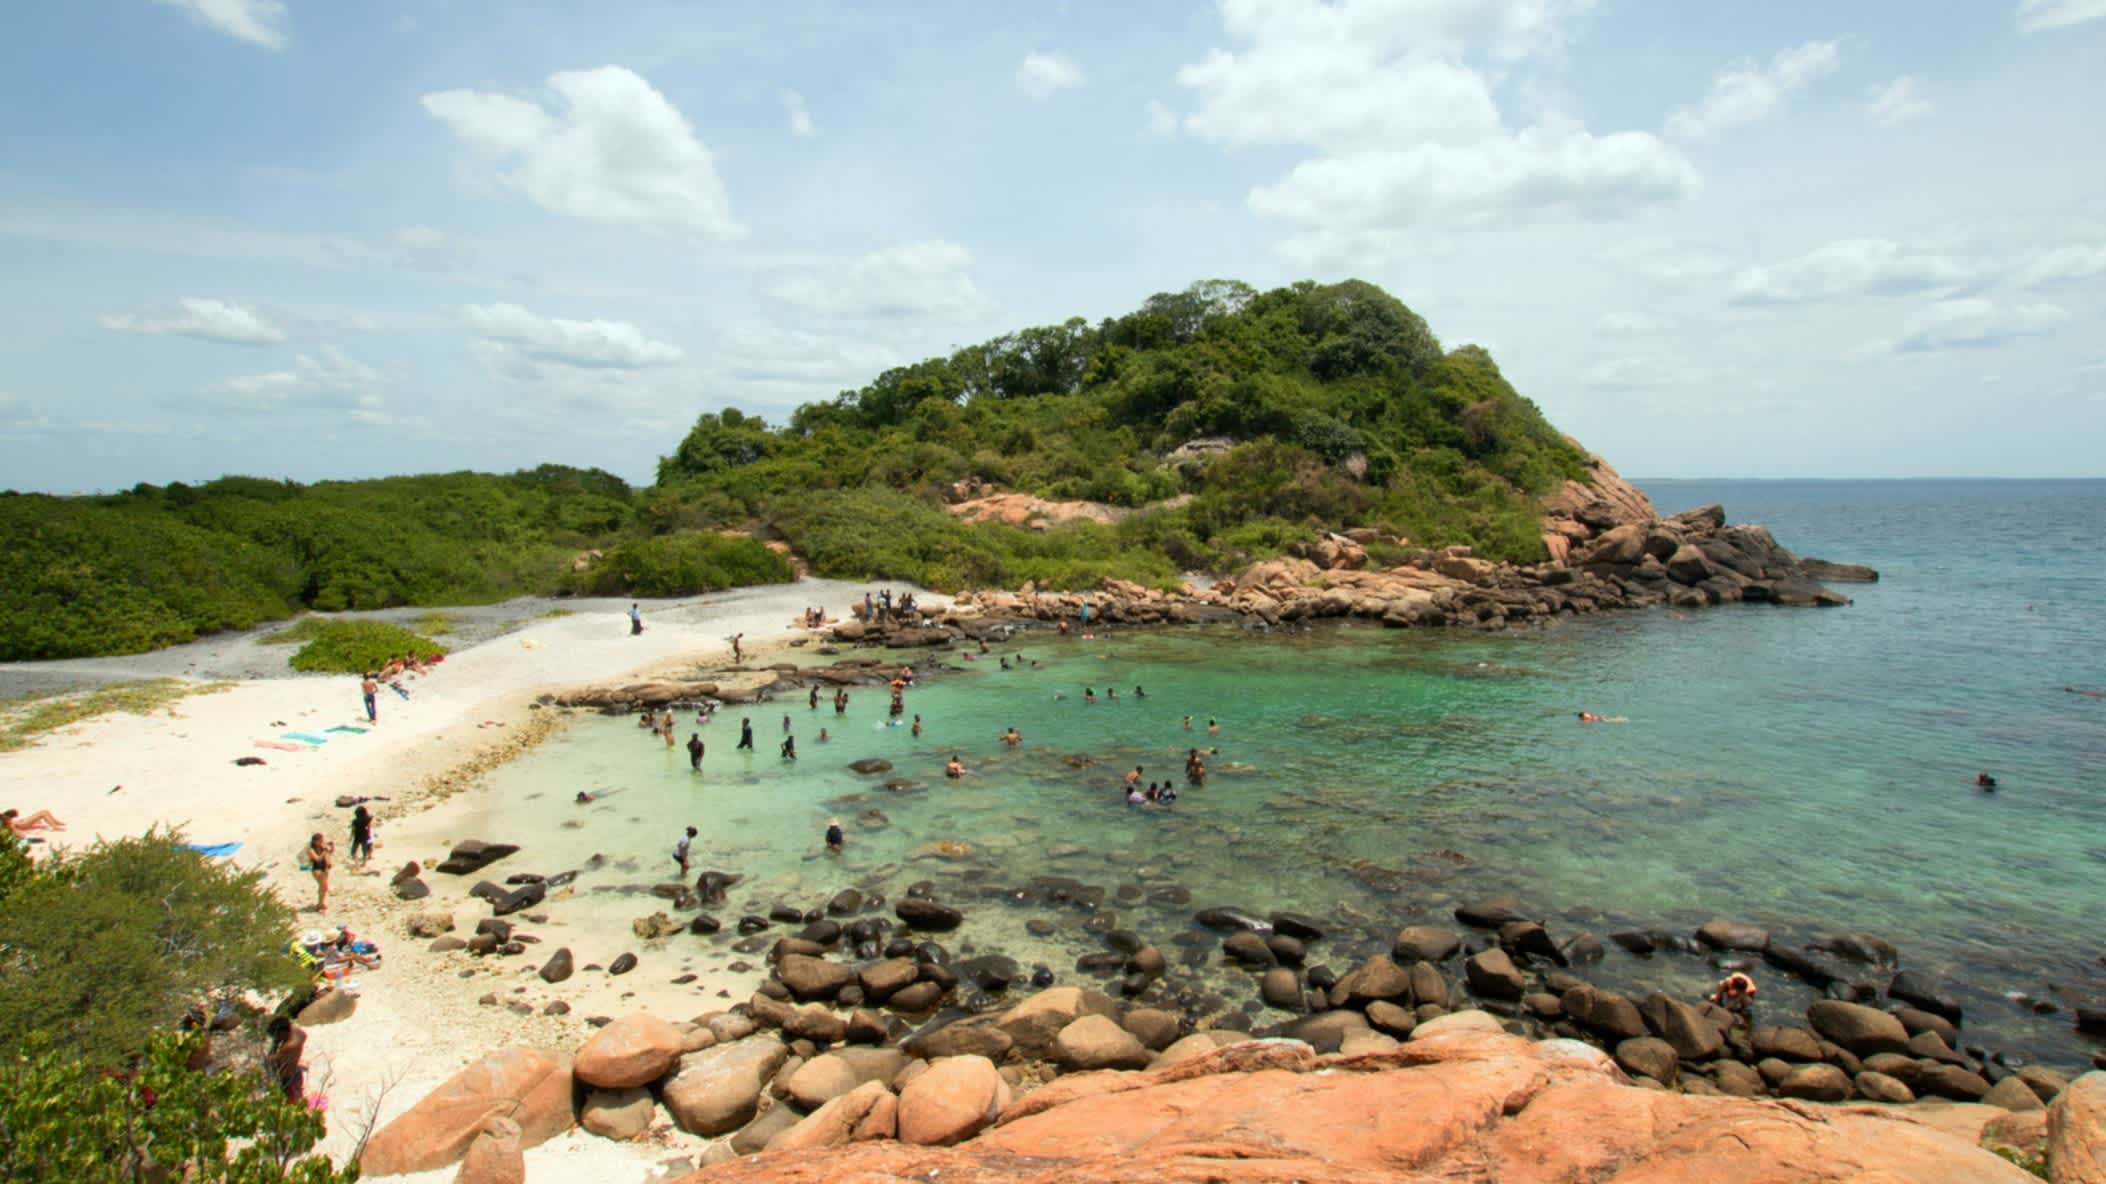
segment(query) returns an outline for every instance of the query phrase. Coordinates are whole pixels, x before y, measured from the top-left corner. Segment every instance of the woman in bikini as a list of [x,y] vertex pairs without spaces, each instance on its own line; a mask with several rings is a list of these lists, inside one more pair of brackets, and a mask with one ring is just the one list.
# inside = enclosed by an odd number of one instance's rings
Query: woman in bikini
[[318,913],[325,912],[329,887],[329,874],[335,845],[321,833],[316,831],[311,837],[310,843],[303,855],[317,884],[318,894],[314,911]]

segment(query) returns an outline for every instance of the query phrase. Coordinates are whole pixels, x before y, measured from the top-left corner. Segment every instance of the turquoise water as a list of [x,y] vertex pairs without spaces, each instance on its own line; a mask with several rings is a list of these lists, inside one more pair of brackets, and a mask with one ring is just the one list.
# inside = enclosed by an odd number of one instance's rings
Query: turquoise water
[[[1068,979],[1075,956],[1104,948],[1072,909],[1003,900],[1040,874],[1103,887],[1120,922],[1161,944],[1236,1010],[1255,998],[1254,985],[1215,965],[1213,940],[1189,922],[1207,904],[1309,912],[1336,926],[1311,956],[1342,971],[1406,924],[1442,920],[1463,899],[1511,892],[1559,934],[1656,925],[1687,930],[1716,914],[1760,922],[1800,942],[1828,932],[1874,932],[1898,944],[1906,964],[1948,979],[1967,1008],[1971,1041],[2074,1067],[2090,1049],[2063,1014],[2037,1016],[2006,996],[2015,991],[2067,1005],[2106,990],[2097,912],[2106,899],[2106,703],[2062,688],[2104,688],[2106,573],[2095,542],[2106,519],[2106,483],[1658,483],[1647,487],[1664,512],[1717,500],[1735,521],[1762,521],[1795,551],[1879,567],[1883,583],[1846,587],[1856,605],[1831,611],[1753,607],[1608,614],[1512,636],[1340,626],[1262,638],[1227,628],[1112,633],[1092,642],[1030,633],[996,654],[1026,652],[1040,668],[1004,673],[990,657],[954,666],[906,696],[926,733],[887,727],[882,690],[858,689],[845,716],[793,700],[752,709],[760,752],[735,754],[736,708],[702,731],[711,748],[701,777],[626,721],[593,719],[490,779],[509,837],[553,865],[605,852],[615,866],[580,880],[614,919],[646,912],[624,894],[671,874],[670,845],[682,824],[698,824],[697,865],[745,872],[724,918],[783,899],[809,908],[851,883],[897,894],[923,878],[972,918],[959,942],[1046,962]],[[1613,948],[1598,977],[1693,993],[1717,972],[1693,956],[1633,959]],[[1181,785],[1174,809],[1127,807],[1115,786],[1130,766]],[[1183,787],[1182,757],[1189,746],[1218,747],[1205,788]],[[1765,999],[1790,1009],[1808,998],[1778,972],[1764,972]],[[848,824],[849,848],[836,858],[818,850],[828,816]],[[865,778],[845,766],[866,755],[892,760],[894,772]],[[625,791],[588,810],[567,802],[579,787]],[[776,757],[787,712],[803,759]],[[2004,789],[1985,796],[1969,784],[1978,768],[1996,773]],[[1190,891],[1190,905],[1149,904],[1171,885]],[[958,859],[927,852],[938,839],[971,844]],[[956,783],[941,774],[953,752],[973,770]],[[1628,723],[1579,725],[1582,707]],[[1024,933],[1029,918],[1055,919],[1051,936]],[[997,737],[1014,724],[1025,743],[1008,751]]]

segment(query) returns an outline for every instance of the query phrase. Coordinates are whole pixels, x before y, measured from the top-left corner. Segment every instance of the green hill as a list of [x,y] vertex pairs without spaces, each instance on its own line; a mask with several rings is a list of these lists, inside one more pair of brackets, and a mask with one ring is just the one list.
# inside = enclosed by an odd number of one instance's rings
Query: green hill
[[[1113,319],[1031,328],[882,374],[865,387],[799,409],[780,427],[731,410],[702,415],[643,491],[603,472],[551,465],[508,475],[462,473],[303,485],[243,477],[80,498],[0,494],[0,659],[131,653],[314,609],[485,602],[531,593],[671,595],[789,578],[789,564],[757,540],[785,538],[820,576],[905,578],[935,587],[1043,585],[1084,588],[1112,576],[1167,586],[1188,570],[1233,571],[1331,527],[1374,526],[1430,547],[1465,542],[1491,558],[1539,559],[1537,496],[1584,472],[1583,458],[1473,345],[1445,352],[1420,317],[1372,284],[1299,285],[1261,293],[1233,281],[1206,281]],[[943,508],[958,489],[984,486],[1132,510],[1113,526],[1083,521],[1044,531],[961,522]],[[572,560],[586,549],[607,553],[581,573]]]

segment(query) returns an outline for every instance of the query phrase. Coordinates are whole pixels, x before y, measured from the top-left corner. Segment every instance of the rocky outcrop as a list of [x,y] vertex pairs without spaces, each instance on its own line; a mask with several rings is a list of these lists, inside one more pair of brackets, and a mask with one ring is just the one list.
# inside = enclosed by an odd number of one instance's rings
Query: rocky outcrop
[[[1262,1184],[1298,1179],[1337,1184],[1432,1184],[1436,1181],[1499,1181],[1503,1184],[1677,1180],[1910,1181],[1919,1184],[2024,1184],[2035,1177],[1973,1145],[1982,1124],[1952,1123],[1958,1134],[1890,1107],[1823,1107],[1632,1088],[1599,1050],[1563,1041],[1539,1042],[1469,1028],[1357,1057],[1316,1057],[1299,1045],[1240,1043],[1163,1070],[1066,1077],[1004,1107],[997,1127],[950,1148],[882,1141],[726,1163],[686,1178],[683,1184],[798,1184],[849,1179],[930,1179],[988,1184],[1109,1184],[1137,1179]],[[901,1133],[905,1135],[918,1077],[900,1103]],[[1000,1079],[989,1068],[978,1070],[982,1091]]]
[[508,1117],[519,1126],[518,1147],[533,1147],[573,1126],[571,1058],[537,1049],[517,1048],[484,1059],[456,1074],[372,1135],[359,1160],[364,1177],[377,1177],[435,1170],[460,1160],[493,1117]]

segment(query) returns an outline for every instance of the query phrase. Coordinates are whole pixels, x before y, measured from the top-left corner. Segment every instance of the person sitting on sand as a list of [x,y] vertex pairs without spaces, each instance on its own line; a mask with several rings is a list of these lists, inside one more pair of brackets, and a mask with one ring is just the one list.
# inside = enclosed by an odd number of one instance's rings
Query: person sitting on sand
[[945,774],[947,778],[956,779],[961,778],[966,774],[966,769],[958,755],[954,754],[945,765]]
[[1013,725],[1000,737],[1007,746],[1014,748],[1020,744],[1021,736],[1017,729]]
[[1997,779],[1985,771],[1979,771],[1974,783],[1977,787],[1986,791],[1993,791],[1997,789],[1998,785]]
[[794,735],[784,737],[780,750],[782,759],[794,761],[797,757]]
[[41,809],[25,817],[20,817],[18,809],[10,808],[0,814],[0,822],[4,822],[13,833],[20,837],[27,837],[34,831],[43,829],[56,830],[66,829],[66,825],[47,809]]
[[845,834],[840,819],[836,817],[829,819],[825,832],[825,842],[829,851],[837,853],[842,850],[845,838]]

